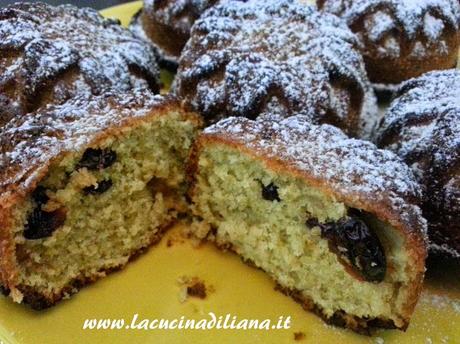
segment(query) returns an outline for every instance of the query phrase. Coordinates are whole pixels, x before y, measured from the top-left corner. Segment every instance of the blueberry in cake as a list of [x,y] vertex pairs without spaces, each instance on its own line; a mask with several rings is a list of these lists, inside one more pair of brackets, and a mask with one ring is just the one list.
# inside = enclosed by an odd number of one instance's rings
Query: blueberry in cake
[[452,68],[456,66],[460,41],[460,1],[454,0],[316,0],[319,8],[344,18],[351,30],[357,34],[362,45],[362,50],[370,80],[380,88],[392,88],[391,85],[399,83],[432,70]]
[[160,239],[163,230],[188,208],[185,201],[185,162],[192,142],[201,124],[201,117],[183,110],[177,101],[170,97],[153,96],[149,91],[136,90],[115,95],[89,96],[78,96],[61,105],[50,105],[28,115],[15,117],[0,130],[0,284],[14,301],[27,303],[37,309],[48,307],[109,272],[122,267],[134,256]]
[[233,250],[245,260],[262,269],[278,283],[281,289],[309,310],[314,310],[329,322],[367,333],[375,327],[406,329],[422,288],[426,250],[425,236],[426,224],[417,205],[420,197],[420,188],[410,168],[391,152],[377,149],[372,143],[349,138],[338,129],[329,125],[312,125],[304,115],[275,120],[267,116],[254,121],[243,117],[225,119],[204,131],[197,139],[192,150],[190,167],[192,210],[196,220],[192,228],[193,235],[216,243],[219,247]]
[[412,167],[421,184],[425,187],[425,194],[423,204],[424,216],[428,219],[430,243],[432,251],[449,256],[460,257],[460,72],[456,70],[431,72],[403,84],[385,116],[378,131],[376,142],[380,147],[394,151]]
[[358,44],[356,37],[337,16],[319,13],[313,6],[305,6],[292,0],[277,0],[265,2],[251,0],[247,1],[225,1],[208,9],[193,26],[190,39],[182,52],[176,77],[173,86],[173,92],[194,110],[202,114],[209,124],[230,116],[241,116],[254,118],[265,112],[274,112],[284,115],[302,114],[311,118],[312,122],[319,123],[325,122],[338,126],[352,135],[359,135],[364,128],[373,126],[373,116],[376,112],[374,94],[366,75],[362,57],[356,48]]
[[183,48],[188,40],[190,35],[191,28],[194,23],[206,9],[217,3],[217,0],[144,0],[143,9],[134,16],[130,25],[130,29],[139,37],[144,39],[151,43],[155,48],[159,57],[159,62],[161,66],[171,70],[175,70]]
[[120,26],[118,21],[105,19],[94,10],[87,8],[81,9],[68,5],[54,7],[43,3],[20,2],[0,9],[0,126],[16,115],[31,112],[47,104],[60,104],[77,95],[86,94],[97,95],[109,90],[120,92],[139,87],[147,88],[154,92],[159,92],[159,70],[155,60],[155,54],[150,45],[134,36],[130,31]]

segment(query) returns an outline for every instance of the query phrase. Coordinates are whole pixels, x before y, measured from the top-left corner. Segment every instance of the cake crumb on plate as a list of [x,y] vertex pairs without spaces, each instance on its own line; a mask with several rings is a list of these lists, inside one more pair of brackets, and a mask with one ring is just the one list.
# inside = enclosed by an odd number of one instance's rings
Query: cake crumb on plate
[[294,332],[294,340],[296,341],[300,341],[305,339],[305,333],[304,333],[300,331],[296,332]]
[[209,293],[214,292],[214,287],[211,285],[206,285],[204,281],[197,277],[182,276],[178,278],[178,283],[181,287],[179,295],[179,301],[182,303],[186,301],[190,297],[202,299],[206,299]]

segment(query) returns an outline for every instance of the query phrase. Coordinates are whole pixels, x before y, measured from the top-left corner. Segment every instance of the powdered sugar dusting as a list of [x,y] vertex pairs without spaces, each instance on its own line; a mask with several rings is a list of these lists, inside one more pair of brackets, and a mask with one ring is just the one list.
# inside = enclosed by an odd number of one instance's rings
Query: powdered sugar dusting
[[397,215],[403,221],[405,225],[425,235],[426,227],[425,221],[422,217],[420,208],[413,202],[421,197],[421,189],[409,167],[405,164],[393,153],[389,151],[377,149],[372,143],[349,138],[338,129],[328,125],[317,126],[310,123],[308,117],[302,116],[295,116],[283,119],[267,115],[260,118],[256,121],[240,118],[231,118],[224,120],[205,130],[205,134],[212,135],[221,135],[243,145],[268,159],[278,160],[305,172],[313,178],[321,181],[329,186],[339,195],[346,195],[349,199],[353,199],[362,205],[372,203],[377,207],[387,206],[390,212]]
[[[435,160],[440,162],[452,160],[455,148],[460,145],[460,72],[456,70],[437,71],[426,74],[420,78],[411,80],[403,84],[399,92],[401,96],[392,103],[379,130],[380,134],[376,141],[383,143],[387,132],[399,129],[399,140],[392,140],[389,147],[406,160],[416,151],[420,152],[433,150],[433,144],[437,145]],[[433,142],[442,136],[446,147],[439,146],[439,142]]]
[[[316,121],[327,120],[326,116],[334,116],[337,123],[351,121],[354,126],[350,131],[357,133],[360,125],[356,119],[350,119],[355,110],[366,120],[376,111],[374,96],[366,75],[362,58],[355,48],[358,44],[356,37],[343,22],[334,16],[319,13],[315,8],[299,4],[289,0],[276,0],[268,2],[250,0],[246,2],[238,1],[226,1],[209,9],[193,26],[191,38],[184,49],[173,90],[206,117],[216,120],[230,115],[237,116],[256,117],[267,110],[269,103],[273,111],[287,115],[301,113]],[[352,109],[349,101],[344,101],[343,97],[337,98],[337,84],[342,81],[353,84],[343,92],[353,92],[354,96],[362,95],[356,109]]]
[[429,291],[423,291],[420,298],[419,303],[422,305],[445,311],[448,310],[452,311],[460,315],[460,301],[452,298],[447,295],[443,295],[435,294]]
[[67,72],[77,74],[76,81],[80,85],[61,83],[54,91],[53,99],[58,103],[78,94],[99,94],[106,90],[123,91],[138,87],[150,88],[155,92],[158,87],[159,72],[153,51],[149,45],[138,39],[129,31],[121,27],[117,21],[105,19],[94,10],[87,8],[81,9],[68,5],[54,7],[41,3],[17,3],[0,10],[0,84],[10,87],[12,91],[7,93],[11,102],[16,102],[22,114],[35,109],[33,105],[40,97],[40,92],[49,91],[49,84],[57,83],[60,77]]
[[[323,9],[342,17],[352,26],[364,17],[365,31],[362,37],[381,47],[377,49],[383,56],[387,55],[381,40],[385,37],[392,37],[394,31],[400,32],[412,42],[419,38],[417,50],[411,53],[416,57],[425,52],[420,49],[420,45],[434,49],[440,54],[447,54],[448,51],[435,46],[443,44],[447,24],[450,29],[458,32],[460,25],[460,5],[458,0],[326,0]],[[394,56],[395,50],[390,50],[390,56]]]
[[456,70],[430,72],[419,78],[404,83],[399,91],[399,96],[391,105],[382,123],[376,142],[383,148],[391,149],[404,159],[413,169],[417,177],[426,188],[424,212],[429,221],[432,238],[432,250],[446,252],[453,256],[460,257],[460,241],[457,239],[460,219],[460,102],[460,72]]
[[442,36],[442,31],[444,30],[445,26],[442,20],[438,18],[435,17],[429,13],[426,13],[424,19],[424,32],[426,36],[427,37],[431,40],[433,41],[437,39]]
[[95,136],[108,128],[120,126],[127,120],[137,117],[142,117],[152,111],[152,107],[161,105],[166,100],[161,96],[153,96],[150,92],[138,89],[128,93],[99,96],[79,96],[70,100],[63,105],[50,105],[37,112],[24,116],[16,118],[8,123],[4,128],[0,129],[0,190],[5,193],[10,187],[14,187],[16,191],[26,190],[39,174],[42,168],[46,168],[50,161],[69,152],[77,152],[91,142]]
[[370,17],[365,20],[365,27],[368,32],[368,38],[374,42],[376,42],[383,38],[384,34],[392,29],[396,26],[392,17],[388,14],[382,11],[379,11],[375,13],[375,15]]

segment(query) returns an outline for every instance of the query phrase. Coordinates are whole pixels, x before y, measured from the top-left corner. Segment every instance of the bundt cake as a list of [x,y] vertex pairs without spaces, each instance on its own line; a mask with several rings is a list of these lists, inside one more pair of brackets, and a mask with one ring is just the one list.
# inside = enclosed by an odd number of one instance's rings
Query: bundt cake
[[398,93],[396,98],[387,112],[379,129],[376,141],[380,147],[392,150],[404,159],[414,170],[425,190],[423,210],[428,222],[429,235],[433,251],[452,256],[460,257],[460,71],[456,70],[431,72],[403,84]]
[[177,64],[182,50],[189,38],[191,28],[194,23],[206,9],[215,4],[218,0],[144,0],[144,4],[143,9],[134,16],[130,25],[131,30],[139,37],[147,40],[156,48],[159,58],[159,62],[161,66],[173,70],[177,68]]
[[220,247],[233,250],[245,260],[264,270],[278,283],[281,289],[303,305],[307,309],[316,311],[328,321],[358,331],[367,332],[376,327],[406,328],[421,290],[426,252],[425,236],[426,224],[417,205],[421,190],[411,170],[392,152],[377,149],[372,143],[349,138],[338,129],[329,125],[313,126],[305,116],[295,116],[276,120],[267,116],[254,121],[243,117],[226,119],[206,129],[197,139],[191,153],[192,158],[188,171],[192,181],[190,193],[196,220],[191,233],[198,237],[213,241]]
[[174,99],[154,96],[148,91],[136,90],[128,93],[96,96],[91,95],[74,97],[61,105],[50,105],[25,116],[16,116],[0,130],[0,286],[17,302],[24,302],[39,310],[54,304],[83,286],[126,264],[130,259],[160,238],[163,230],[184,210],[185,173],[184,162],[202,120],[196,115],[184,111]]
[[460,43],[460,1],[454,0],[317,0],[318,7],[325,11],[333,13],[345,19],[352,31],[356,33],[360,39],[362,52],[370,80],[381,88],[394,88],[394,85],[432,70],[453,68],[457,63],[458,51]]
[[173,86],[173,92],[194,110],[202,114],[209,124],[229,116],[244,116],[252,119],[265,112],[287,115],[302,114],[311,118],[312,122],[319,123],[325,122],[336,125],[353,135],[357,135],[363,129],[361,125],[372,126],[372,120],[375,113],[375,96],[366,75],[362,57],[355,48],[357,44],[356,37],[339,18],[328,14],[322,14],[311,6],[305,6],[292,0],[276,0],[265,2],[250,0],[245,2],[239,1],[225,1],[210,8],[193,26],[190,39],[182,53],[177,74]]
[[0,8],[0,126],[16,115],[31,112],[47,104],[62,104],[68,99],[81,94],[99,94],[109,90],[120,92],[139,87],[149,88],[153,92],[159,92],[159,70],[155,60],[155,54],[150,45],[137,38],[115,20],[105,19],[94,10],[87,8],[81,9],[68,5],[64,5],[55,7],[37,2],[31,3],[19,2],[4,8]]

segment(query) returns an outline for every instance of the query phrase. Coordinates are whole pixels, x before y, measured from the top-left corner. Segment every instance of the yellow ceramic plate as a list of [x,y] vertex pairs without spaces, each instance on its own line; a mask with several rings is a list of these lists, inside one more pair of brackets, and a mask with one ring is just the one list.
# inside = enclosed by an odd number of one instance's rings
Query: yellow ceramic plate
[[[294,333],[302,333],[302,343],[460,343],[460,267],[438,264],[429,277],[421,300],[418,306],[409,329],[406,333],[395,331],[381,331],[371,338],[358,335],[346,330],[327,326],[316,316],[302,310],[300,306],[274,289],[274,283],[260,271],[243,264],[234,254],[223,253],[208,245],[195,247],[188,241],[178,239],[180,228],[175,227],[160,243],[121,272],[116,273],[84,289],[72,298],[47,311],[35,312],[24,306],[14,304],[4,297],[0,297],[0,341],[19,344],[60,343],[251,343],[294,343]],[[85,319],[125,319],[129,324],[134,314],[139,314],[139,319],[171,319],[184,317],[198,320],[206,316],[210,311],[219,316],[237,316],[239,320],[246,318],[277,321],[280,316],[291,316],[291,329],[248,330],[82,330]],[[193,298],[181,302],[183,289],[177,281],[183,276],[198,277],[213,289],[204,300]],[[137,2],[104,10],[105,15],[120,18],[125,25],[141,4]]]

